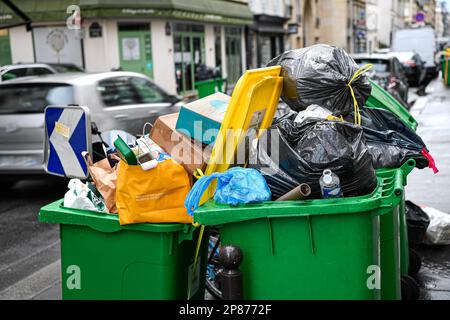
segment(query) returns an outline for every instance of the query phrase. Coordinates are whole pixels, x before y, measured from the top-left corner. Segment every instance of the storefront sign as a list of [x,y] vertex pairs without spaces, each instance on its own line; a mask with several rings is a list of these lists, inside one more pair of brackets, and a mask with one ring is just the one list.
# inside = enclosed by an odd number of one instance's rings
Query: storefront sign
[[288,27],[288,34],[297,34],[298,32],[298,24],[289,24]]
[[76,30],[70,30],[64,27],[34,27],[33,32],[34,44],[36,52],[36,61],[41,62],[66,63],[72,63],[82,67],[82,59],[81,44],[74,31]]
[[89,36],[92,38],[102,37],[102,27],[96,22],[94,22],[90,25],[89,30]]
[[122,39],[122,55],[123,60],[129,61],[132,60],[140,60],[140,45],[139,38],[135,37],[128,37]]

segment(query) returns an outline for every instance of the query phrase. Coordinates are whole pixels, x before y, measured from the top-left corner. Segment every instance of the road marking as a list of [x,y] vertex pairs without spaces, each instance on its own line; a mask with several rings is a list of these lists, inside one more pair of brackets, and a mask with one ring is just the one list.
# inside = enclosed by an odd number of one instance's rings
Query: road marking
[[0,273],[17,265],[27,260],[32,258],[37,255],[41,254],[41,253],[54,247],[60,243],[60,240],[58,240],[53,243],[45,247],[40,249],[32,254],[24,257],[9,264],[5,266],[0,269]]
[[28,300],[32,299],[39,294],[61,281],[61,277],[60,268],[61,261],[57,260],[20,281],[12,285],[4,290],[0,292],[0,300]]

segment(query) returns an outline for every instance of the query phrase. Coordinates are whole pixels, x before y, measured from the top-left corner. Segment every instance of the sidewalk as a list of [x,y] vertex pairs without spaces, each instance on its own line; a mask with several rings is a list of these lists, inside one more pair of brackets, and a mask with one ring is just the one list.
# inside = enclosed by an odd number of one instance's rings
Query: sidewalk
[[[450,88],[444,86],[441,77],[429,84],[426,97],[419,97],[411,111],[412,115],[419,121],[418,132],[426,144],[435,160],[440,171],[436,176],[430,169],[414,170],[408,178],[408,185],[406,189],[406,199],[410,200],[419,205],[423,204],[450,213],[450,198],[448,193],[450,189],[450,106]],[[422,269],[418,276],[422,289],[422,299],[435,300],[450,299],[450,246],[422,246],[419,250],[423,258]]]

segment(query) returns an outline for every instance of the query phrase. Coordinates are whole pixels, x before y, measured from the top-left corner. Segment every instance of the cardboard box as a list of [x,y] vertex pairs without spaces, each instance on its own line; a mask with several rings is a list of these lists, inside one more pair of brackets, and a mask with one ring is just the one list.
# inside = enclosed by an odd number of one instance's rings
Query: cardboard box
[[179,113],[169,114],[170,115],[161,116],[156,120],[150,134],[150,138],[167,152],[191,174],[198,168],[204,171],[211,153],[212,146],[205,146],[199,142],[194,142],[188,137],[176,131],[176,124],[179,117]]
[[231,97],[222,93],[216,93],[185,105],[181,107],[179,117],[176,126],[176,130],[198,141],[208,145],[214,142],[217,136],[227,108],[230,101]]

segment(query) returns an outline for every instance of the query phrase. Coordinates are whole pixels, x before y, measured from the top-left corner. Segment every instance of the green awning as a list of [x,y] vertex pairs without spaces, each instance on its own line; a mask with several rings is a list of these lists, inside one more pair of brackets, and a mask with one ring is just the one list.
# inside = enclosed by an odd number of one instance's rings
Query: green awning
[[[190,20],[217,23],[246,25],[252,23],[253,17],[246,3],[221,0],[135,0],[131,1],[117,0],[13,0],[13,2],[32,19],[32,22],[53,21],[65,21],[69,15],[66,11],[68,6],[75,4],[79,6],[81,10],[81,16],[84,18],[135,18],[139,19],[146,18],[165,18],[185,20]],[[0,2],[0,24],[7,24],[21,21],[7,6]]]

